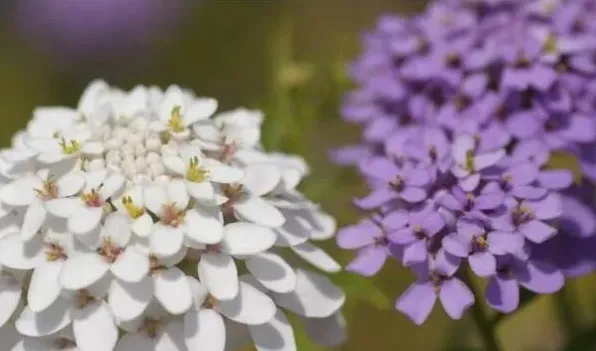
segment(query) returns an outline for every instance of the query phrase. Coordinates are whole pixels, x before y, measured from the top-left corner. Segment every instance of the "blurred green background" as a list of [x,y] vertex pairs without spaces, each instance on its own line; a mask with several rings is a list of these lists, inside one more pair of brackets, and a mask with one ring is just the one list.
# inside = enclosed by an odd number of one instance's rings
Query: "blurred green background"
[[[353,170],[336,168],[326,157],[329,148],[358,140],[358,129],[342,122],[337,112],[341,95],[350,85],[343,70],[346,63],[358,53],[360,34],[374,25],[375,17],[384,12],[412,13],[424,8],[424,0],[320,0],[254,1],[228,0],[181,3],[173,24],[157,30],[159,34],[141,49],[121,47],[107,55],[93,53],[82,58],[53,43],[51,37],[41,39],[43,46],[23,34],[18,22],[29,21],[26,16],[16,17],[16,2],[3,2],[0,7],[0,140],[6,145],[15,131],[24,127],[34,107],[42,105],[75,105],[82,90],[91,79],[104,78],[111,84],[128,89],[137,84],[156,84],[164,87],[172,83],[193,89],[199,95],[217,97],[223,109],[244,106],[262,108],[267,112],[264,140],[266,147],[304,155],[312,167],[312,175],[303,186],[305,193],[339,219],[340,225],[355,223],[358,215],[351,206],[351,197],[366,191]],[[417,328],[393,308],[395,298],[407,287],[414,277],[391,260],[372,283],[343,274],[335,278],[349,294],[344,312],[348,320],[349,341],[341,350],[483,350],[469,316],[461,322],[451,322],[437,306],[429,322]],[[555,298],[551,296],[536,299],[519,313],[507,319],[498,329],[505,350],[558,350],[564,342],[563,329],[552,302]],[[571,288],[580,324],[588,325],[596,305],[591,293],[594,279],[590,278],[571,284]],[[333,241],[322,245],[343,264],[348,263],[352,255],[335,249]],[[321,350],[301,339],[298,350]],[[100,16],[92,12],[77,16]],[[78,32],[76,26],[65,31]],[[126,35],[124,30],[111,35]]]

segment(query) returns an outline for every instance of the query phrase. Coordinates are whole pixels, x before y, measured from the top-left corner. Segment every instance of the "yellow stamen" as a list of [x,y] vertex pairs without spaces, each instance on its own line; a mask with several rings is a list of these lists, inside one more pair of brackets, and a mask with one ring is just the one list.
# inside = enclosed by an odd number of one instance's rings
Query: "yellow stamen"
[[159,333],[161,324],[159,320],[148,318],[146,318],[143,322],[139,330],[139,331],[144,332],[152,339],[157,337]]
[[550,33],[547,38],[543,46],[543,50],[545,53],[552,54],[557,52],[557,41],[556,36],[552,33]]
[[475,167],[474,157],[474,153],[473,150],[468,150],[466,151],[465,164],[465,169],[470,172],[474,171]]
[[69,140],[68,143],[64,137],[62,137],[59,143],[62,149],[62,152],[67,155],[72,155],[78,153],[80,150],[80,143],[76,140]]
[[95,299],[94,297],[90,295],[88,291],[84,289],[77,291],[76,298],[76,303],[78,308],[80,309],[85,307],[90,303],[94,301]]
[[177,227],[183,224],[185,215],[186,213],[186,209],[179,210],[174,203],[163,206],[162,215],[160,219],[163,224],[174,227]]
[[192,182],[199,183],[204,182],[208,178],[209,171],[201,167],[199,162],[199,158],[196,156],[190,160],[189,165],[186,176],[187,179]]
[[58,192],[56,179],[52,175],[48,175],[47,179],[43,182],[42,189],[33,189],[36,193],[38,198],[45,201],[55,199],[58,197]]
[[135,204],[131,196],[126,196],[122,198],[122,203],[130,217],[134,219],[136,219],[140,217],[145,214],[145,209],[136,205]]
[[182,119],[181,108],[180,106],[175,106],[172,110],[170,120],[169,118],[168,125],[169,127],[173,132],[180,133],[184,131],[184,127]]
[[91,207],[102,207],[105,203],[98,192],[94,189],[90,191],[82,194],[81,197],[82,201],[88,206]]

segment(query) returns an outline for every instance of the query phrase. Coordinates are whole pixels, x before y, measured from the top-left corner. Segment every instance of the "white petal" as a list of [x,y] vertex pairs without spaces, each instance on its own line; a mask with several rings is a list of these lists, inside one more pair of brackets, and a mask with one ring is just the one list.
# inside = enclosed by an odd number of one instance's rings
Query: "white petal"
[[35,202],[29,206],[24,216],[23,225],[21,229],[21,236],[23,240],[29,240],[36,235],[45,221],[47,213],[42,203],[35,200]]
[[307,242],[297,245],[290,248],[299,256],[311,264],[320,269],[326,272],[331,272],[329,273],[337,272],[341,270],[341,266],[330,256],[323,250]]
[[102,301],[101,303],[97,303],[91,304],[80,310],[74,310],[73,317],[73,331],[77,345],[82,350],[113,350],[118,340],[118,331],[109,308],[106,303]]
[[168,192],[169,198],[179,209],[183,209],[187,207],[190,200],[184,181],[177,179],[173,179],[175,180],[170,181],[168,185]]
[[268,289],[277,292],[284,293],[292,291],[296,285],[296,274],[290,265],[279,256],[272,253],[265,252],[254,256],[252,256],[245,261],[247,268],[251,273],[259,282],[261,284]]
[[236,297],[231,300],[220,301],[216,308],[225,316],[236,322],[249,325],[257,325],[272,321],[277,309],[272,299],[248,283],[241,281],[239,283],[239,291]]
[[185,181],[189,195],[199,202],[203,203],[212,204],[214,201],[215,191],[211,182],[207,181],[202,182],[198,183],[195,182]]
[[[215,244],[222,240],[224,230],[223,223],[218,214],[221,214],[216,207],[214,210],[210,211],[198,209],[188,211],[185,216],[184,230],[186,234],[190,239],[199,243],[208,244]],[[210,212],[216,212],[214,213],[208,213]]]
[[226,331],[223,319],[220,314],[213,310],[209,309],[193,309],[184,315],[184,328],[185,344],[189,351],[223,351],[226,343]]
[[32,275],[27,296],[29,308],[34,312],[40,312],[44,310],[54,303],[59,296],[61,291],[61,287],[58,282],[58,278],[63,265],[63,261],[58,261],[48,262],[46,261],[36,267]]
[[59,277],[60,284],[66,289],[71,290],[77,290],[86,288],[99,281],[109,270],[109,265],[102,257],[95,253],[82,253],[69,257],[65,262]]
[[145,213],[140,217],[134,220],[132,227],[132,232],[140,237],[148,237],[153,229],[153,220],[149,214]]
[[21,298],[21,285],[19,281],[14,277],[8,276],[0,276],[0,327],[4,326],[4,325],[9,319],[11,317],[18,306]]
[[78,235],[86,234],[97,228],[100,223],[103,213],[103,208],[97,207],[78,206],[73,213],[69,216],[68,224],[68,228],[71,233]]
[[51,200],[45,202],[44,205],[47,211],[53,215],[60,218],[68,218],[80,205],[80,200],[76,198],[60,198]]
[[5,266],[11,268],[25,270],[33,269],[36,265],[40,256],[42,244],[40,236],[35,236],[32,240],[25,242],[21,241],[20,234],[14,234],[3,237],[0,241],[0,263]]
[[105,170],[97,170],[99,171],[94,171],[85,173],[86,180],[85,181],[86,185],[85,189],[89,190],[93,189],[97,190],[106,179],[107,175],[107,171]]
[[233,259],[228,255],[224,253],[207,253],[202,255],[198,267],[199,280],[206,286],[209,291],[216,299],[223,300],[228,300],[234,298],[238,293],[238,274],[236,266]]
[[273,293],[274,298],[277,304],[294,312],[300,315],[313,318],[322,318],[330,316],[339,310],[343,305],[345,301],[345,296],[343,292],[328,279],[320,274],[300,269],[296,270],[297,280],[297,284],[294,291],[285,294]]
[[100,190],[101,195],[104,199],[108,199],[122,190],[126,183],[126,179],[123,175],[119,174],[113,174],[108,176],[103,183],[103,185]]
[[58,150],[52,150],[54,151],[50,151],[41,153],[37,156],[37,160],[41,163],[45,165],[52,165],[72,157],[74,156],[68,155],[67,155],[63,153]]
[[119,279],[123,281],[132,283],[141,281],[146,277],[149,272],[149,258],[140,252],[134,247],[127,247],[112,265],[111,268],[112,273]]
[[111,284],[108,295],[108,301],[111,311],[117,319],[125,321],[130,321],[142,315],[149,304],[153,296],[153,279],[147,276],[145,279],[137,283],[130,283],[118,281],[116,280]]
[[53,305],[41,312],[37,313],[33,312],[30,308],[26,307],[25,308],[15,323],[16,328],[22,335],[36,337],[50,335],[66,327],[71,321],[70,314],[68,313],[69,307],[69,302],[63,299],[59,298]]
[[171,86],[166,89],[164,96],[159,108],[159,117],[161,121],[168,121],[171,117],[172,109],[177,106],[181,108],[184,106],[184,97],[182,92],[180,88],[176,86]]
[[270,164],[263,163],[259,164],[253,164],[246,168],[244,178],[242,179],[242,183],[250,192],[256,196],[262,196],[274,190],[281,180],[281,175],[277,166]]
[[272,247],[276,239],[275,234],[272,229],[255,224],[240,222],[236,222],[225,225],[222,243],[223,250],[232,255],[251,255],[265,251]]
[[312,213],[313,218],[315,223],[314,229],[312,231],[310,238],[313,240],[327,240],[333,237],[336,231],[337,227],[337,223],[335,219],[330,215],[321,211],[317,211]]
[[182,229],[158,224],[154,226],[154,231],[150,237],[150,246],[152,251],[160,257],[169,257],[174,255],[179,252],[183,245],[184,235]]
[[85,183],[85,179],[81,173],[77,172],[70,172],[58,179],[56,184],[58,191],[58,197],[65,197],[74,195],[84,188]]
[[241,169],[223,164],[217,161],[213,160],[209,160],[208,164],[207,162],[209,180],[213,182],[226,184],[239,182],[243,177],[244,173]]
[[122,248],[126,246],[130,239],[131,233],[131,222],[130,217],[120,212],[114,212],[109,215],[105,218],[104,225],[101,236],[106,239],[109,238],[111,242],[112,242]]
[[206,119],[210,117],[214,114],[218,107],[218,103],[216,99],[210,98],[197,98],[188,108],[186,114],[191,121],[197,121]]
[[32,203],[36,198],[35,187],[41,185],[39,181],[34,178],[30,177],[28,178],[20,179],[13,182],[0,188],[0,201],[5,204],[11,206],[26,206]]
[[177,315],[185,312],[192,306],[192,299],[190,286],[185,275],[180,269],[174,267],[165,271],[157,273],[154,277],[154,281],[155,297],[166,310],[171,313]]
[[285,221],[283,214],[276,208],[260,197],[253,196],[249,196],[235,203],[233,207],[238,216],[250,222],[263,225],[274,228],[282,226]]
[[188,351],[185,346],[184,329],[182,322],[175,320],[169,323],[164,327],[160,336],[156,343],[154,351]]
[[250,333],[254,341],[257,351],[296,351],[296,344],[293,329],[284,313],[280,310],[278,310],[272,320],[264,324],[251,326],[249,327]]
[[162,187],[154,185],[146,188],[144,194],[144,198],[145,206],[152,212],[157,215],[160,215],[162,212],[163,206],[168,203],[168,199],[165,191]]
[[116,346],[114,351],[154,351],[155,342],[144,334],[136,334],[128,333],[122,337]]
[[166,168],[170,171],[176,174],[184,176],[185,175],[187,170],[186,169],[187,165],[186,165],[184,160],[181,158],[177,156],[164,156],[162,160],[163,163]]
[[279,228],[275,228],[274,230],[277,235],[277,239],[275,245],[278,246],[285,247],[298,245],[308,241],[313,230],[311,224],[305,218],[298,216],[287,216],[286,220],[283,226]]

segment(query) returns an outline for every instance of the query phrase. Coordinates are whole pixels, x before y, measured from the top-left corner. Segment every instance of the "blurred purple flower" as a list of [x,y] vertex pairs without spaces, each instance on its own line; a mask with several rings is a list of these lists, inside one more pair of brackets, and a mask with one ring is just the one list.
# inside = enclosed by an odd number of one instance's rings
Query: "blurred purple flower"
[[[382,15],[375,29],[364,36],[364,53],[348,68],[357,88],[347,94],[341,112],[345,120],[362,126],[363,142],[357,146],[345,147],[332,154],[333,159],[342,165],[356,165],[370,188],[369,195],[354,202],[361,210],[379,210],[376,221],[382,226],[383,262],[387,259],[387,253],[415,271],[419,279],[398,300],[396,308],[419,325],[426,320],[438,296],[450,316],[458,320],[475,299],[458,277],[462,267],[490,281],[485,293],[489,306],[507,314],[519,307],[519,287],[541,294],[554,293],[562,287],[566,276],[577,276],[596,269],[596,212],[594,204],[596,169],[596,7],[592,0],[550,2],[549,7],[541,0],[437,0],[430,3],[425,12],[410,18]],[[553,151],[563,151],[576,157],[584,173],[582,190],[574,182],[575,175],[568,169],[551,169],[549,163]]]
[[130,0],[124,1],[110,0],[92,1],[54,0],[56,1],[43,0],[41,1],[20,1],[15,4],[15,14],[13,18],[18,29],[27,40],[37,48],[48,52],[61,60],[73,63],[77,60],[99,60],[114,56],[142,55],[152,41],[164,34],[176,24],[176,20],[182,15],[185,2],[181,0],[163,1]]

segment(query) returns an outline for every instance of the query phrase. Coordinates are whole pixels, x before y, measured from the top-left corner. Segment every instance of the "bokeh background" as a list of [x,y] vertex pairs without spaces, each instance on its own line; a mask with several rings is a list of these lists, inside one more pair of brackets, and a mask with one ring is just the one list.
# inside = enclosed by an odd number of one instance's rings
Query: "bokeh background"
[[[103,78],[111,84],[129,89],[138,84],[155,84],[165,87],[172,82],[192,89],[198,94],[218,98],[222,109],[244,106],[264,109],[267,115],[264,138],[265,147],[303,155],[312,166],[312,175],[303,186],[303,191],[338,218],[340,225],[357,222],[358,214],[351,206],[351,197],[365,193],[365,188],[353,171],[333,166],[326,157],[329,148],[358,140],[358,129],[342,122],[337,112],[342,93],[351,86],[344,72],[345,64],[358,53],[360,36],[384,12],[414,13],[425,6],[423,0],[202,0],[20,0],[0,2],[0,142],[7,146],[13,133],[24,126],[34,107],[44,105],[75,105],[82,90],[91,79]],[[459,322],[451,322],[438,307],[423,327],[415,326],[394,310],[394,299],[411,283],[411,274],[390,261],[372,282],[342,273],[333,278],[349,293],[344,312],[348,320],[349,340],[340,350],[429,350],[483,350],[476,337],[477,332],[469,316]],[[560,322],[554,296],[546,296],[534,300],[520,312],[507,318],[498,331],[506,351],[531,350],[560,350],[565,343],[567,326]],[[596,307],[593,277],[569,284],[564,297],[570,300],[581,325],[575,332],[593,323]],[[327,242],[326,249],[342,263],[349,262],[351,256],[336,249],[333,242]],[[299,350],[325,350],[310,344],[299,334]]]

